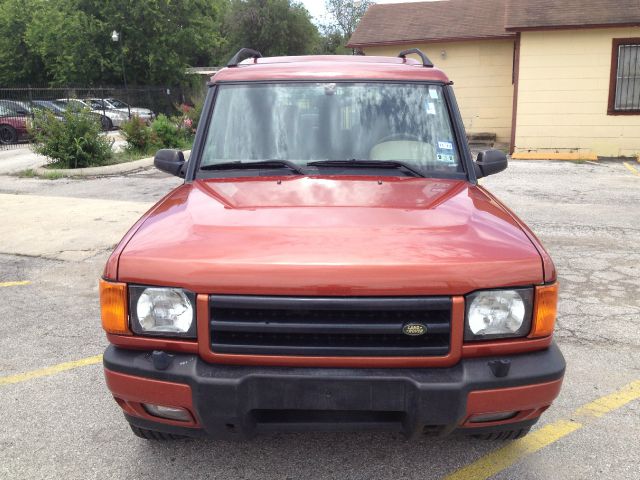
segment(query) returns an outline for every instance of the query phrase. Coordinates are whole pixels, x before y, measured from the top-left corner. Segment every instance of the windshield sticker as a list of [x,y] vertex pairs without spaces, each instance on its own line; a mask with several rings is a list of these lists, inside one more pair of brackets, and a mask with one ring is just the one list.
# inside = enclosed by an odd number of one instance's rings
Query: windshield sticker
[[455,156],[451,153],[439,150],[436,156],[438,162],[446,163],[448,164],[452,164],[456,163],[455,160]]
[[435,103],[427,102],[426,107],[427,114],[432,115],[436,115]]
[[453,150],[453,146],[451,142],[445,141],[439,141],[438,144],[438,148],[440,149]]
[[437,99],[439,98],[437,89],[433,87],[430,87],[429,90],[429,94],[432,99]]

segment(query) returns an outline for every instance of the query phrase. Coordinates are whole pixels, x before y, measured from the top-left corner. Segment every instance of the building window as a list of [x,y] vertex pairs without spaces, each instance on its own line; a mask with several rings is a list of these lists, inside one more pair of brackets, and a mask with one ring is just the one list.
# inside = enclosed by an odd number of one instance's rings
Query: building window
[[633,114],[640,115],[640,38],[632,38],[630,39],[613,39],[613,48],[608,111],[609,115]]

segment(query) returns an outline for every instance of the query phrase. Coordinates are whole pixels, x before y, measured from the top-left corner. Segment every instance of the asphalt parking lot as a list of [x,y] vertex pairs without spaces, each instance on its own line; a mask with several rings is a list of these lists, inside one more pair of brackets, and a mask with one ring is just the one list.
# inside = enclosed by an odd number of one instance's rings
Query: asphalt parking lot
[[152,443],[134,437],[104,385],[99,356],[107,344],[99,322],[97,281],[111,248],[140,214],[180,181],[152,170],[121,177],[78,180],[42,180],[0,175],[0,479],[188,479],[192,478],[249,479],[439,479],[583,479],[592,478],[625,479],[640,478],[640,327],[640,164],[619,162],[587,163],[513,161],[507,171],[484,180],[484,184],[527,222],[552,254],[559,272],[561,297],[556,338],[568,362],[563,392],[529,437],[513,442],[487,442],[464,437],[405,439],[390,433],[318,433],[263,436],[243,443],[198,440]]

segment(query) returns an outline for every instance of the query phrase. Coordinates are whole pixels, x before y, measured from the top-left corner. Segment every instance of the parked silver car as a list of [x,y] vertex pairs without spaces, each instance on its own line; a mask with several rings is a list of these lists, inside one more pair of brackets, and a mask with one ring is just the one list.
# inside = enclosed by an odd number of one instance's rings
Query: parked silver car
[[67,109],[75,110],[79,111],[85,109],[89,110],[96,114],[100,115],[100,120],[104,130],[111,130],[115,127],[119,128],[128,118],[128,114],[115,110],[98,108],[89,102],[73,98],[71,99],[57,99],[55,102]]
[[124,113],[131,116],[131,117],[136,116],[149,123],[155,118],[154,112],[150,109],[138,107],[133,107],[118,99],[112,97],[108,98],[92,98],[87,100],[92,106],[96,105],[98,109],[111,110]]

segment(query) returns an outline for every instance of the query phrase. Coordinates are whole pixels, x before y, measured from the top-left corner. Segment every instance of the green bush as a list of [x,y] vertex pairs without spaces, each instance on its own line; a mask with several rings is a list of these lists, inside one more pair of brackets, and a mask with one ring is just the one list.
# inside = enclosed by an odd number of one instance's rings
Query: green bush
[[179,127],[176,123],[166,116],[160,113],[151,125],[152,132],[157,137],[159,144],[162,148],[177,148],[184,144],[184,136]]
[[66,111],[61,119],[48,112],[36,112],[30,131],[34,143],[33,150],[51,159],[50,165],[60,168],[80,168],[103,165],[108,163],[112,156],[112,141],[101,134],[101,126],[99,116],[88,111],[82,111],[78,112]]
[[204,104],[204,101],[199,101],[192,107],[183,109],[184,114],[184,118],[183,123],[186,128],[190,129],[194,135],[198,126],[199,120],[201,116]]
[[136,152],[148,152],[157,147],[159,142],[157,137],[149,126],[141,118],[134,116],[123,124],[121,128],[124,137],[127,143],[127,149]]
[[160,114],[149,126],[142,120],[137,117],[133,118],[122,125],[122,132],[127,143],[127,150],[131,152],[152,154],[156,150],[164,148],[176,148],[183,149],[190,148],[193,138],[193,131],[189,126],[185,125],[182,117],[170,117]]

